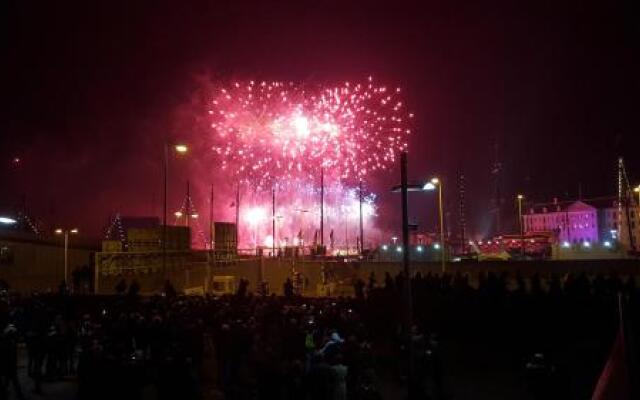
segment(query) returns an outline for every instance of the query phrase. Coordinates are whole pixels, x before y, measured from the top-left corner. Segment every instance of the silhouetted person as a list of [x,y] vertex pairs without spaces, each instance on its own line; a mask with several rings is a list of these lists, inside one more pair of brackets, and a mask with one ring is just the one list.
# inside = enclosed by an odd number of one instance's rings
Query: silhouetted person
[[21,386],[17,374],[17,329],[11,324],[5,327],[0,338],[0,382],[6,381],[7,387],[0,386],[0,398],[5,398],[5,390],[7,390],[9,385],[11,385],[18,399],[24,399]]
[[364,300],[364,290],[365,284],[363,280],[358,278],[355,282],[354,285],[355,298],[361,301]]
[[535,353],[525,365],[525,369],[527,388],[533,399],[551,399],[554,391],[553,376],[555,368],[548,363],[543,354]]
[[375,272],[372,271],[369,276],[368,281],[367,289],[370,293],[374,288],[375,290],[377,283],[376,279]]
[[164,293],[167,298],[174,298],[177,296],[177,292],[176,290],[169,280],[166,280],[164,286]]
[[294,296],[294,292],[293,284],[290,278],[287,278],[283,286],[283,288],[284,296],[289,298]]
[[385,285],[385,289],[389,291],[393,291],[394,289],[394,281],[389,272],[385,272],[385,280],[384,278]]
[[69,287],[68,287],[66,282],[63,280],[60,284],[58,290],[59,288],[59,294],[65,296],[63,295],[67,295],[69,292]]
[[239,282],[237,293],[237,297],[243,298],[246,296],[249,283],[248,279],[242,278],[241,278]]
[[335,393],[335,372],[331,366],[327,363],[322,355],[316,355],[312,361],[312,365],[309,372],[307,388],[309,398],[312,400],[332,400]]
[[115,287],[115,290],[118,295],[123,295],[125,292],[127,288],[127,285],[125,280],[123,279],[121,279]]
[[140,291],[140,285],[137,280],[134,279],[130,285],[128,291],[128,295],[132,297],[134,297],[138,295]]

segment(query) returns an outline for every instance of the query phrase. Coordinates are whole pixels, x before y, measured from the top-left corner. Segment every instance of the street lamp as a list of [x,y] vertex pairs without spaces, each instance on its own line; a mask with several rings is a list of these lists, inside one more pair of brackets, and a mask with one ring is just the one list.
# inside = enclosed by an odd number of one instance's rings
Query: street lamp
[[64,282],[67,286],[68,276],[68,254],[69,234],[78,234],[78,228],[67,229],[59,228],[55,230],[55,234],[60,235],[64,235]]
[[444,274],[446,271],[446,253],[447,247],[445,243],[444,232],[444,225],[443,202],[443,183],[441,179],[434,177],[428,182],[424,184],[422,190],[427,191],[432,191],[438,189],[439,218],[440,238],[440,243],[442,244],[441,255],[442,273]]
[[524,195],[520,194],[517,195],[518,207],[519,224],[521,239],[521,255],[524,259],[525,252],[524,245],[525,245],[524,238],[524,228],[523,223],[522,206],[522,202],[524,198]]
[[189,227],[189,218],[194,219],[198,219],[200,214],[194,213],[189,214],[187,211],[187,213],[183,213],[182,211],[177,211],[173,213],[177,220],[179,220],[184,217],[185,221],[185,226]]
[[17,222],[18,221],[14,219],[9,217],[1,217],[0,215],[0,224],[5,225],[15,225]]
[[[163,154],[164,158],[163,167],[163,208],[162,231],[162,266],[163,274],[166,274],[166,252],[167,230],[167,205],[168,167],[169,149],[170,145],[166,140],[164,143],[164,150]],[[178,154],[186,154],[188,151],[188,146],[185,144],[173,144],[172,147],[174,152]]]
[[178,144],[174,145],[174,148],[177,153],[184,154],[188,152],[188,146],[184,144]]

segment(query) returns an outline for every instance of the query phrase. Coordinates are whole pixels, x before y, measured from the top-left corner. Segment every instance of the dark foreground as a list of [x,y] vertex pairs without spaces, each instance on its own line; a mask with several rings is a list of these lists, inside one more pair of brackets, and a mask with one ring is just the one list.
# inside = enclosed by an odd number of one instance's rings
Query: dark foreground
[[[407,384],[407,336],[403,330],[403,279],[388,276],[381,282],[362,282],[356,285],[356,299],[344,299],[252,296],[241,289],[237,295],[222,298],[163,296],[142,298],[134,294],[119,296],[32,295],[28,297],[5,296],[0,306],[2,395],[17,398],[70,399],[357,399],[404,398]],[[525,279],[513,276],[514,287],[507,288],[507,276],[490,274],[474,277],[480,285],[472,289],[467,276],[418,276],[412,281],[414,320],[411,336],[413,376],[411,387],[416,399],[589,399],[618,329],[618,293],[624,293],[631,310],[637,310],[638,292],[634,280],[616,276],[554,276]],[[629,312],[631,323],[637,327],[637,313]]]

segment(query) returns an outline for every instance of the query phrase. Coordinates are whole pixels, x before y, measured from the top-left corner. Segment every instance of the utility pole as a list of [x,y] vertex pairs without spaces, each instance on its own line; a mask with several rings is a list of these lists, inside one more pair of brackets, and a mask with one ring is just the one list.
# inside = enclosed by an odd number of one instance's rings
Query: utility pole
[[211,186],[210,197],[210,204],[209,223],[210,245],[210,250],[213,250],[214,239],[213,220],[213,211],[214,191],[214,187],[212,182]]
[[360,240],[360,254],[362,254],[364,250],[364,244],[363,223],[363,197],[362,180],[360,180],[359,185],[359,218]]
[[344,211],[345,227],[345,240],[346,254],[348,258],[349,253],[348,234],[348,219],[349,215],[347,211],[347,210]]
[[499,146],[497,140],[494,144],[494,151],[495,157],[491,172],[493,177],[493,188],[492,209],[491,211],[493,215],[494,229],[492,233],[499,236],[502,232],[502,217],[501,213],[502,209],[502,193],[501,189],[502,171],[503,167],[499,155]]
[[65,285],[68,285],[68,253],[69,235],[69,231],[65,230],[64,235],[64,279]]
[[235,223],[236,227],[235,230],[235,234],[236,250],[238,249],[239,245],[238,241],[239,239],[239,227],[240,205],[240,183],[238,180],[236,191],[236,199],[235,203],[236,207]]
[[447,246],[445,242],[444,225],[444,220],[443,197],[443,181],[444,180],[440,179],[438,185],[438,192],[439,214],[440,233],[441,249],[441,264],[442,274],[444,275],[446,271]]
[[467,253],[467,240],[466,217],[465,188],[465,177],[463,173],[459,173],[458,178],[458,189],[459,211],[459,229],[461,244],[461,249],[463,253]]
[[524,195],[520,194],[517,195],[518,207],[518,216],[520,233],[521,243],[521,258],[524,259],[525,253],[525,249],[524,226],[523,221],[522,206],[522,202],[524,198]]
[[162,230],[162,272],[166,280],[167,274],[166,268],[167,250],[167,206],[168,166],[168,144],[165,140],[163,155],[164,153],[163,172],[163,207]]
[[402,238],[403,246],[402,250],[403,258],[403,268],[405,281],[404,288],[404,301],[405,305],[404,322],[404,332],[408,351],[407,352],[408,360],[407,398],[412,398],[412,388],[414,375],[412,358],[413,356],[411,336],[412,316],[411,272],[410,268],[409,245],[408,199],[407,166],[407,151],[401,152],[401,197],[402,219]]
[[65,285],[68,285],[68,259],[69,235],[78,233],[78,228],[68,229],[59,228],[55,230],[55,234],[59,235],[63,235],[64,243],[64,281]]
[[190,184],[189,180],[187,180],[186,185],[186,199],[185,206],[186,204],[185,211],[185,227],[189,227],[190,222],[189,219],[191,218],[192,210],[190,204]]
[[276,257],[275,247],[276,239],[275,232],[276,228],[275,203],[275,186],[272,190],[272,257]]
[[322,167],[321,170],[321,177],[320,206],[320,244],[323,249],[324,245],[324,167]]

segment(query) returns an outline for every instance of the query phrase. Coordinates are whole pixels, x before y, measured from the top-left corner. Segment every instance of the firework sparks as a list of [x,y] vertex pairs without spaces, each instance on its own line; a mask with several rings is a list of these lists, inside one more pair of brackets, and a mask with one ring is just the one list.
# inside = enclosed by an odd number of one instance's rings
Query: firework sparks
[[[189,120],[198,122],[198,141],[213,150],[214,159],[221,171],[215,173],[225,180],[240,183],[244,198],[240,211],[239,240],[242,246],[282,246],[319,244],[320,198],[320,170],[324,169],[324,243],[332,247],[355,247],[359,237],[359,195],[357,187],[359,181],[372,182],[376,173],[393,165],[401,151],[407,150],[407,141],[412,131],[413,115],[407,110],[400,88],[385,86],[369,78],[359,82],[347,82],[331,86],[259,81],[219,82],[208,83],[197,96],[205,102],[198,105],[198,114]],[[372,240],[376,213],[375,194],[368,192],[363,201],[363,220],[368,240]],[[271,189],[276,191],[276,211],[272,216]]]
[[213,150],[221,157],[223,169],[232,170],[240,179],[259,187],[271,187],[276,180],[280,184],[303,183],[315,178],[320,167],[324,167],[328,174],[342,181],[363,179],[369,174],[386,168],[394,162],[398,154],[407,147],[407,138],[411,131],[410,122],[413,115],[406,111],[398,88],[392,90],[369,79],[363,83],[345,83],[336,87],[319,87],[311,88],[291,83],[249,81],[217,86],[213,94],[208,112],[212,131]]
[[[243,230],[244,245],[253,247],[263,245],[270,248],[274,241],[272,233],[275,233],[275,244],[278,248],[293,245],[312,245],[321,243],[319,228],[320,211],[319,198],[319,188],[311,183],[307,183],[304,187],[295,189],[287,188],[277,191],[277,203],[275,213],[275,232],[272,232],[272,221],[270,197],[267,193],[254,194],[252,202],[241,209],[241,219],[244,223]],[[326,185],[325,190],[324,217],[326,226],[325,243],[329,243],[329,232],[334,229],[335,245],[343,247],[349,244],[355,248],[358,239],[359,209],[359,197],[357,189],[348,187],[337,181]],[[373,228],[372,220],[376,215],[375,195],[370,193],[363,197],[363,222],[368,229]]]

